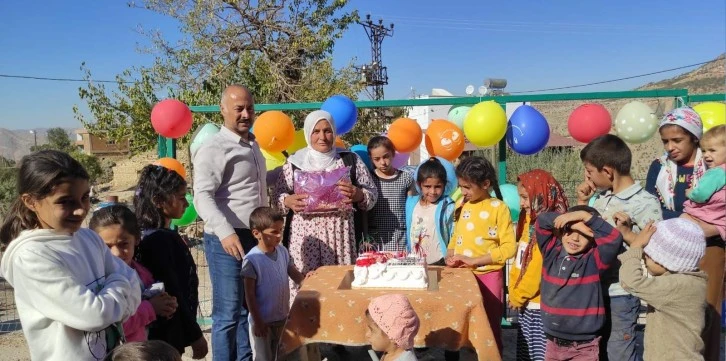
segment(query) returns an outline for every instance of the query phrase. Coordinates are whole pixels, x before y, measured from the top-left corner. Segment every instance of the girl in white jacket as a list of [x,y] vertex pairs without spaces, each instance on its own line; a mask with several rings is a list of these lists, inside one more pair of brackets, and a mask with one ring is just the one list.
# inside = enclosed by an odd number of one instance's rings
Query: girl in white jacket
[[82,166],[66,153],[46,150],[30,154],[22,159],[18,177],[19,196],[13,204],[0,228],[0,248],[3,252],[0,273],[14,288],[16,305],[32,360],[100,360],[114,347],[123,341],[122,322],[134,313],[140,302],[140,283],[134,271],[112,254],[97,234],[87,229],[79,229],[90,208],[89,191],[89,176]]

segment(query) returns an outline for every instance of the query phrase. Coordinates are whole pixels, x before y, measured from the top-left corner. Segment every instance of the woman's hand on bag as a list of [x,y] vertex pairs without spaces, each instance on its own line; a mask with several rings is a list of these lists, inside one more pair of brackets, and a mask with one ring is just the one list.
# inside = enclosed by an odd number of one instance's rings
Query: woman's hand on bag
[[304,210],[306,206],[306,200],[308,196],[301,194],[293,194],[286,197],[283,201],[284,205],[295,212],[300,212]]
[[341,181],[337,185],[339,190],[343,195],[347,197],[346,203],[357,203],[363,201],[364,195],[361,189],[348,182]]

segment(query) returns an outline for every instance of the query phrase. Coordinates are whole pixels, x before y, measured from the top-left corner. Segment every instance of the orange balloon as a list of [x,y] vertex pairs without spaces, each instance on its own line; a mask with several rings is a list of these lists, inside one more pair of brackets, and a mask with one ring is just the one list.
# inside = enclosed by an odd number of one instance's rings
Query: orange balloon
[[153,164],[158,165],[174,171],[178,173],[182,178],[186,178],[186,172],[184,167],[178,160],[168,157],[164,157],[166,158],[161,158]]
[[253,132],[258,143],[261,148],[269,152],[280,152],[291,146],[294,140],[294,125],[290,117],[280,111],[266,111],[256,118]]
[[387,136],[394,145],[397,151],[401,153],[408,153],[413,151],[419,147],[422,139],[423,133],[420,126],[415,120],[408,118],[399,118],[392,123],[388,130]]
[[426,131],[425,138],[426,149],[431,156],[438,156],[453,162],[457,158],[462,154],[465,144],[464,134],[462,130],[458,128],[455,124],[449,121],[441,119],[434,119],[429,125]]
[[346,149],[347,147],[347,146],[342,138],[338,136],[335,140],[335,147],[338,148]]

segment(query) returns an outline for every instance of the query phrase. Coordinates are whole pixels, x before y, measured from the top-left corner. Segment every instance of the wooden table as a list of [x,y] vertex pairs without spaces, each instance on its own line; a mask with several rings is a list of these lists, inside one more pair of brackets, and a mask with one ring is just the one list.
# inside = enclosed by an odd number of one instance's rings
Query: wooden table
[[365,312],[371,299],[383,294],[398,293],[406,295],[420,318],[420,329],[415,339],[415,347],[438,347],[450,350],[458,350],[463,347],[472,348],[477,352],[478,360],[502,360],[485,311],[477,281],[470,270],[439,267],[428,268],[438,277],[436,290],[351,289],[345,280],[352,272],[353,266],[326,266],[320,268],[304,283],[291,307],[290,314],[280,345],[280,355],[284,356],[305,345],[317,343],[327,343],[354,346],[367,345],[365,319]]

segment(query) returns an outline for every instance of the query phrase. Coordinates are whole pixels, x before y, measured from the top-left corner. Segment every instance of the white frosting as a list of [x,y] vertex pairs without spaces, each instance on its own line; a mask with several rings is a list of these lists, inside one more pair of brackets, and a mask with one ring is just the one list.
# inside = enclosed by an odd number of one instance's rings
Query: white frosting
[[383,288],[406,289],[428,289],[428,283],[426,266],[423,264],[402,264],[394,259],[384,263],[375,263],[369,266],[355,266],[353,271],[354,279],[351,285],[354,288]]

